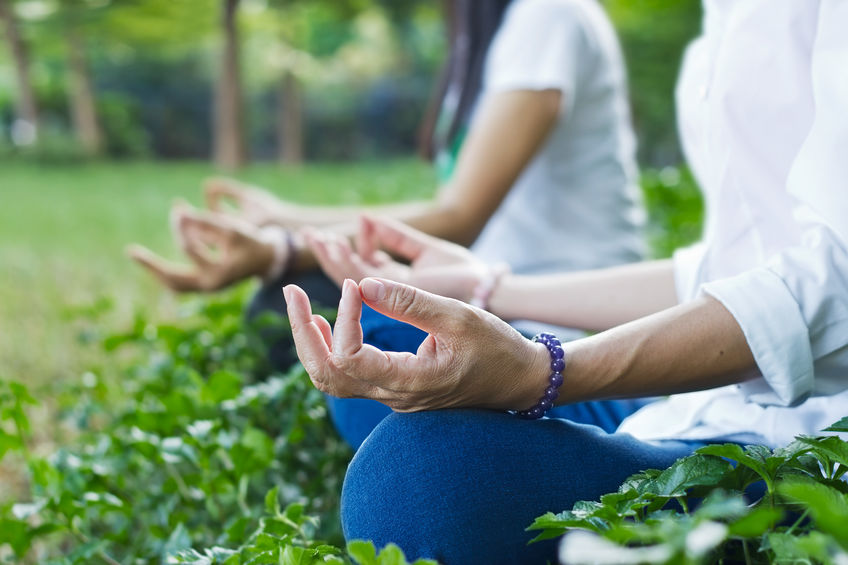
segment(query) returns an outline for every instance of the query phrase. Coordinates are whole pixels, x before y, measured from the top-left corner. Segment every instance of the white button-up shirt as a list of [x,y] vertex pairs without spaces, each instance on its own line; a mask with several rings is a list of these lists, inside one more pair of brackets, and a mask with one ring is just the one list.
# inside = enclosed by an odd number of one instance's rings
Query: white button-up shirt
[[679,299],[685,302],[703,291],[719,300],[739,322],[755,358],[761,377],[742,385],[675,396],[647,407],[624,422],[620,430],[647,440],[674,437],[755,441],[773,445],[786,443],[799,433],[813,434],[848,414],[848,118],[848,0],[706,0],[703,33],[687,50],[676,94],[680,129],[686,156],[705,194],[707,217],[703,242],[675,254],[675,272]]

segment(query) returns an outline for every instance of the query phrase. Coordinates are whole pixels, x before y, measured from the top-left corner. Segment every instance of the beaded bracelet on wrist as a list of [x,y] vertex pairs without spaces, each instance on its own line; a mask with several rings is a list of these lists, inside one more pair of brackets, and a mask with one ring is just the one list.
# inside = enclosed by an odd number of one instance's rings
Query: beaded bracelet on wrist
[[516,414],[525,419],[538,419],[544,416],[547,411],[553,406],[554,401],[558,398],[559,394],[558,390],[563,382],[563,371],[565,367],[564,351],[559,340],[556,336],[550,333],[543,332],[534,336],[533,341],[541,343],[546,346],[551,357],[551,363],[550,365],[551,373],[548,379],[548,384],[541,399],[532,408],[525,410],[517,411]]

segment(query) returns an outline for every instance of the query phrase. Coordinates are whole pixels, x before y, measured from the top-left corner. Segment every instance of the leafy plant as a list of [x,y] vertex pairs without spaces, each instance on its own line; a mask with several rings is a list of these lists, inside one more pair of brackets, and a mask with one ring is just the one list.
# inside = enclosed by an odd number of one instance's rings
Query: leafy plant
[[31,493],[29,501],[0,508],[0,545],[7,543],[18,559],[37,552],[39,561],[64,563],[160,561],[186,548],[241,544],[260,523],[267,493],[272,487],[285,504],[296,503],[316,517],[310,519],[310,534],[334,542],[342,541],[338,519],[338,494],[350,451],[337,436],[327,417],[324,400],[298,365],[285,375],[271,372],[258,330],[268,333],[288,331],[280,320],[266,319],[245,330],[242,311],[244,296],[237,292],[225,296],[188,303],[180,324],[154,324],[139,316],[130,332],[104,338],[102,344],[121,365],[87,373],[79,386],[65,392],[64,416],[79,434],[71,447],[62,447],[46,459],[26,453],[28,423],[24,406],[36,402],[19,383],[4,383],[0,389],[0,449],[20,452],[29,470]]
[[[536,519],[527,529],[540,532],[534,541],[566,535],[561,547],[561,559],[566,563],[749,563],[848,563],[848,484],[842,479],[848,467],[848,443],[836,436],[818,437],[799,436],[791,445],[772,450],[758,445],[741,446],[737,444],[707,445],[663,470],[648,470],[628,478],[615,493],[606,494],[597,501],[580,501],[570,510],[558,514],[548,513]],[[847,418],[824,430],[836,432],[848,432]],[[746,495],[763,492],[753,504],[747,503]]]
[[[291,504],[282,511],[279,504],[278,489],[275,488],[266,495],[266,515],[259,527],[242,546],[235,550],[218,547],[184,551],[168,559],[168,563],[182,563],[194,565],[240,565],[266,563],[289,565],[309,565],[323,563],[332,563],[348,565],[407,565],[407,560],[400,548],[393,544],[389,544],[378,552],[372,542],[357,540],[349,542],[345,549],[309,540],[316,520],[304,514],[302,504]],[[417,560],[411,565],[437,565],[433,560]]]

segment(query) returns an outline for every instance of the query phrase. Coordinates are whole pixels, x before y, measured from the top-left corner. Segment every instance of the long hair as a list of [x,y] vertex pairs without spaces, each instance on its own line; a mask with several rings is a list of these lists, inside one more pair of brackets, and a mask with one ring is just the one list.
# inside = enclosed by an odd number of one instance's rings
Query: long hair
[[[487,52],[507,8],[511,0],[442,0],[449,41],[449,54],[425,113],[419,137],[419,145],[422,156],[432,160],[439,149],[452,145],[460,131],[468,125],[475,102],[480,92]],[[454,107],[449,125],[444,133],[435,131],[440,114],[449,96]]]

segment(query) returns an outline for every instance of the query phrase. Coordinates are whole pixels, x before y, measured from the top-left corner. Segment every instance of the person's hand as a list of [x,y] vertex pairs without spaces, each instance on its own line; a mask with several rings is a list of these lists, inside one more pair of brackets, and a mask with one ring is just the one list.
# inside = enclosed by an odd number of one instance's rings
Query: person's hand
[[176,204],[171,213],[171,224],[175,240],[191,261],[191,265],[176,264],[162,258],[143,246],[133,244],[128,250],[130,257],[146,268],[166,286],[178,292],[193,291],[211,291],[220,289],[246,278],[265,274],[274,259],[275,245],[264,237],[259,228],[237,218],[213,212],[199,212],[185,204]]
[[[323,392],[340,397],[371,398],[402,412],[459,407],[521,410],[533,406],[545,388],[550,364],[548,352],[542,344],[531,342],[494,315],[456,300],[435,295],[410,286],[382,279],[366,278],[358,285],[351,280],[344,281],[337,319],[333,330],[323,317],[312,314],[309,299],[304,291],[292,284],[283,289],[298,355],[316,387]],[[382,351],[363,343],[363,335],[359,320],[363,301],[377,311],[420,328],[429,334],[415,354]]]
[[278,225],[290,229],[300,228],[303,223],[298,220],[299,214],[297,206],[282,200],[264,189],[252,186],[228,178],[211,178],[204,183],[204,192],[208,209],[214,212],[223,213],[236,217],[256,226]]
[[[398,221],[385,218],[371,218],[363,216],[360,220],[360,226],[356,241],[356,250],[352,249],[347,239],[315,230],[303,231],[307,243],[324,272],[340,286],[346,277],[358,281],[366,277],[380,277],[400,282],[441,295],[459,299],[468,302],[471,298],[475,288],[489,273],[489,267],[474,257],[468,249],[456,244],[427,235]],[[408,265],[396,261],[383,249],[397,257],[410,261]]]

